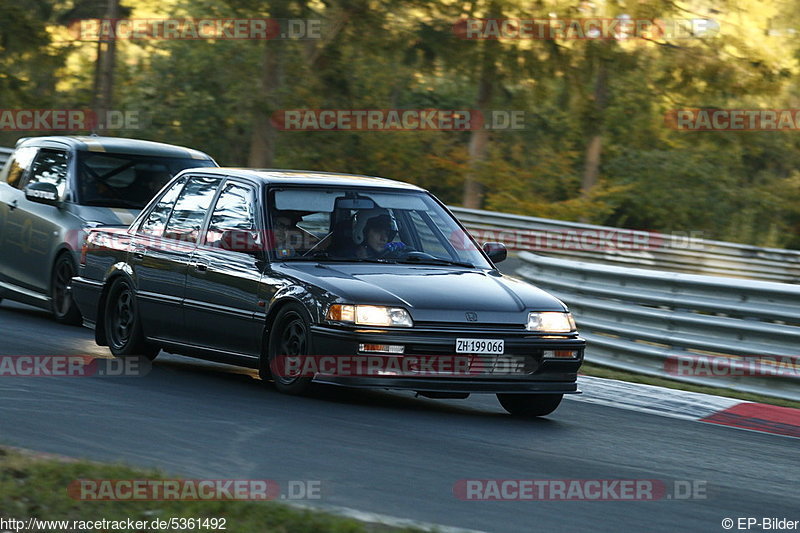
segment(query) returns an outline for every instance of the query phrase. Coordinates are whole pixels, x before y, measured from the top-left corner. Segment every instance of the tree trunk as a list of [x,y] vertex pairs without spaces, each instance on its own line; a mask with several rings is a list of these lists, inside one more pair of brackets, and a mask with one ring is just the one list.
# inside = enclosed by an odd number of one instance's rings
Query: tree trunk
[[[253,117],[253,122],[248,159],[248,166],[254,168],[268,168],[273,166],[276,151],[277,131],[271,122],[271,114],[279,108],[279,91],[282,85],[282,69],[283,47],[287,44],[278,39],[264,41],[263,63],[260,82],[254,104]],[[270,18],[282,20],[290,18],[289,1],[285,0],[271,2]]]
[[604,114],[607,106],[608,96],[608,73],[606,59],[600,53],[593,97],[593,103],[590,124],[588,130],[588,141],[585,154],[585,162],[581,188],[581,196],[586,197],[597,184],[602,156],[602,138],[604,127]]
[[112,33],[105,38],[101,37],[98,41],[93,103],[92,105],[97,122],[94,129],[102,134],[107,128],[106,122],[113,103],[113,92],[116,45],[116,36],[113,32],[113,21],[119,18],[119,0],[108,0],[105,18],[112,20]]
[[251,135],[248,166],[254,168],[267,168],[273,166],[276,146],[277,132],[271,121],[271,115],[278,107],[277,95],[281,82],[280,70],[281,66],[281,43],[265,41],[261,82],[255,108],[253,112],[253,127]]
[[[489,130],[482,127],[472,131],[470,138],[468,150],[469,163],[469,167],[464,184],[463,191],[463,198],[462,202],[464,207],[475,209],[481,209],[483,205],[484,191],[484,186],[479,180],[480,164],[485,160],[489,142]],[[483,113],[483,108],[479,108]]]
[[[487,155],[489,142],[489,130],[485,128],[485,124],[479,124],[477,129],[473,129],[470,136],[468,151],[468,169],[463,188],[462,205],[467,208],[479,209],[483,208],[484,192],[484,186],[480,179],[481,164],[485,161]],[[492,98],[497,70],[495,61],[498,50],[498,41],[483,41],[483,54],[478,85],[478,92],[476,104],[476,108],[483,116],[485,122],[491,117],[489,107]],[[492,2],[489,9],[489,18],[500,18],[502,10],[497,2]]]
[[591,136],[586,148],[584,170],[581,189],[582,196],[586,197],[591,189],[596,185],[601,161],[602,149],[602,134],[598,132]]

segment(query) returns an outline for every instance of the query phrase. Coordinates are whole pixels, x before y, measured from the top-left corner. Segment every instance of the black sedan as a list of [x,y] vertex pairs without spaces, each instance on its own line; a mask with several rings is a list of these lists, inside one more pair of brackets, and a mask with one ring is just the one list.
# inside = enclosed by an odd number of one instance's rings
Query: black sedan
[[301,395],[317,383],[357,387],[411,390],[434,398],[465,398],[471,393],[494,393],[511,414],[540,417],[554,411],[565,394],[577,392],[576,378],[585,346],[564,303],[540,289],[500,273],[493,264],[506,258],[505,248],[496,242],[478,246],[443,204],[426,191],[410,184],[378,178],[306,171],[200,168],[183,171],[162,189],[127,230],[96,228],[90,232],[81,257],[80,276],[73,278],[73,295],[88,327],[94,327],[97,344],[107,345],[115,356],[156,356],[160,350],[255,368],[282,392]]

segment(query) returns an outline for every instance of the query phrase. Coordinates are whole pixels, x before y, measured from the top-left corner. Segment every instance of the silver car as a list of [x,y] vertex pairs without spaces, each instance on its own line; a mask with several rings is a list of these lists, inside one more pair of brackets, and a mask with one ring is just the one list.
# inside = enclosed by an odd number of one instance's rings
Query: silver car
[[51,310],[58,322],[76,324],[81,322],[80,313],[70,295],[70,281],[77,271],[77,265],[87,229],[102,225],[128,226],[139,212],[171,177],[186,168],[218,166],[209,155],[192,149],[148,141],[107,137],[66,137],[54,136],[21,139],[0,173],[0,300],[7,298]]

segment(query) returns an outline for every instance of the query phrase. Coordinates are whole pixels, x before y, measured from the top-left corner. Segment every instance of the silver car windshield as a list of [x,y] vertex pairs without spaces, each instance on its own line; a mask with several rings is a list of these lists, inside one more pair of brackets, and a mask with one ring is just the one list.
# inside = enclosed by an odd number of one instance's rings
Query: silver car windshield
[[274,189],[269,202],[272,238],[269,247],[274,259],[293,261],[312,260],[384,262],[393,263],[457,265],[487,269],[493,268],[473,241],[443,207],[427,193],[416,191],[372,190],[364,188],[304,188]]
[[144,207],[172,177],[182,170],[189,168],[214,166],[213,161],[188,158],[175,158],[128,154],[87,152],[78,152],[78,203],[89,206],[120,207],[139,209]]

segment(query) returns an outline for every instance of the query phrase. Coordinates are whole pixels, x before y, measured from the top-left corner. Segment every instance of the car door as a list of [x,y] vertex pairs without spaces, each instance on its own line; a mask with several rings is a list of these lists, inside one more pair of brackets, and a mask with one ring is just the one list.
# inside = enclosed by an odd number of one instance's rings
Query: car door
[[30,201],[25,197],[24,188],[30,184],[43,182],[55,185],[58,190],[60,200],[64,200],[67,192],[67,183],[69,159],[67,150],[47,148],[39,148],[29,172],[21,179],[20,188],[14,196],[17,208],[10,210],[7,218],[9,253],[9,275],[15,284],[26,289],[31,289],[38,293],[47,294],[49,290],[55,252],[62,240],[62,228],[73,225],[74,215],[64,208]]
[[19,211],[20,205],[24,205],[25,197],[22,188],[38,151],[37,147],[23,147],[15,151],[11,159],[3,169],[3,178],[0,182],[0,251],[0,283],[4,282],[19,285],[23,274],[21,271],[23,263],[20,257],[23,248],[22,221]]
[[191,343],[219,350],[258,357],[264,322],[253,318],[262,309],[258,307],[258,289],[260,274],[265,265],[261,243],[263,223],[258,207],[256,188],[244,182],[228,179],[222,186],[213,209],[204,235],[190,262],[187,278],[186,300],[184,305],[187,327],[191,335]]
[[[49,294],[56,255],[64,240],[65,228],[75,227],[77,218],[65,204],[57,206],[47,205],[25,199],[24,208],[19,209],[26,217],[24,224],[30,235],[27,258],[23,260],[23,271],[29,276],[32,288],[42,293]],[[71,155],[67,150],[46,148],[40,148],[23,188],[35,183],[51,183],[57,187],[60,202],[67,202],[69,190],[68,180]],[[77,257],[73,256],[75,271],[77,270]]]
[[144,216],[140,227],[131,243],[129,259],[137,284],[137,300],[142,318],[144,336],[173,341],[184,342],[186,338],[183,304],[188,266],[205,219],[222,178],[199,176],[182,177],[170,185],[150,211]]

